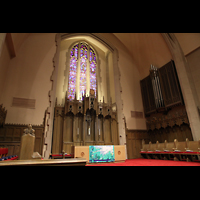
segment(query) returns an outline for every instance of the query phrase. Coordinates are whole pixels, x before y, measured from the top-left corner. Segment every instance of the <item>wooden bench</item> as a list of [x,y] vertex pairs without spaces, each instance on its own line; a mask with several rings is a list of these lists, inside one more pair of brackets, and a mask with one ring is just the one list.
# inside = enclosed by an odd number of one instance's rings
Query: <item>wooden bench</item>
[[149,144],[149,148],[148,148],[146,153],[148,158],[152,159],[156,159],[155,153],[157,148],[157,143],[153,143],[153,145],[150,140]]
[[155,158],[158,159],[164,159],[164,154],[161,153],[165,151],[164,150],[166,147],[167,140],[166,142],[166,139],[164,143],[159,143],[159,141],[155,142],[157,143],[157,147],[155,151]]
[[175,146],[174,153],[174,160],[180,161],[181,160],[186,160],[186,156],[185,154],[187,146],[187,145],[186,141],[182,142],[179,142],[176,138],[174,141],[176,148]]
[[149,144],[145,144],[144,138],[142,141],[142,148],[140,152],[141,156],[144,158],[148,158],[146,153],[149,148]]
[[142,142],[142,147],[141,152],[140,152],[143,158],[154,159],[164,159],[168,160],[185,161],[199,161],[200,159],[200,140],[198,141],[189,141],[187,137],[186,140],[187,141],[180,142],[176,139],[175,138],[174,142],[170,142],[168,143],[166,139],[164,143],[159,143],[159,141],[153,144],[152,144],[150,140],[149,144],[145,144],[144,139]]
[[185,153],[187,161],[199,161],[200,159],[200,140],[198,141],[190,141],[188,140],[190,139],[186,138],[187,147],[185,151]]

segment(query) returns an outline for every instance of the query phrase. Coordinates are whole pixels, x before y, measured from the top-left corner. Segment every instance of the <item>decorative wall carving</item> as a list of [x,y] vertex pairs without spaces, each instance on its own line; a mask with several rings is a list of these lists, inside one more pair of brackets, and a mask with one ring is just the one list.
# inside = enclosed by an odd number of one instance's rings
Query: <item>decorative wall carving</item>
[[184,123],[189,125],[189,123],[187,115],[185,108],[185,106],[181,106],[177,107],[168,112],[167,116],[161,113],[157,113],[153,114],[152,113],[150,117],[146,117],[147,130],[153,130],[162,128],[166,128],[167,126],[172,127],[176,125],[180,126],[180,125]]
[[[7,123],[4,125],[5,126],[0,128],[0,146],[7,146],[9,155],[13,155],[15,154],[19,156],[20,150],[21,137],[25,131],[23,130],[27,128],[27,124],[7,124]],[[35,144],[34,151],[40,153],[38,154],[42,154],[43,149],[44,133],[44,126],[43,124],[41,125],[32,125],[32,128],[36,131],[34,132],[35,136]]]
[[89,98],[84,94],[83,101],[79,101],[75,99],[70,101],[67,97],[67,93],[66,91],[65,106],[55,104],[54,125],[53,140],[52,149],[52,153],[59,153],[63,150],[67,153],[71,153],[72,146],[102,145],[107,144],[107,145],[111,144],[115,145],[119,144],[118,133],[117,113],[116,104],[102,102],[98,102],[98,96],[96,97],[90,94]]

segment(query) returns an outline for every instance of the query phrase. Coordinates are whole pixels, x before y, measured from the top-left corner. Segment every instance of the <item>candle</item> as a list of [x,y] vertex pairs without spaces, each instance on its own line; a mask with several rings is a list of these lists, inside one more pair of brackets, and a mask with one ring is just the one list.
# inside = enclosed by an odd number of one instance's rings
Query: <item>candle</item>
[[88,135],[90,135],[90,126],[88,130]]
[[100,128],[99,130],[99,137],[100,135]]

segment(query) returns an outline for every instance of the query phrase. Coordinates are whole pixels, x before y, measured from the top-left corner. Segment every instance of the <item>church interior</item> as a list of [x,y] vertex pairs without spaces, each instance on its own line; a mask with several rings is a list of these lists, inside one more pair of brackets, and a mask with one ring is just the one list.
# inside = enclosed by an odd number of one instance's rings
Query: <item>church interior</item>
[[[26,157],[22,149],[28,146],[32,148],[31,153],[45,160],[53,160],[52,157],[66,158],[68,156],[75,159],[81,157],[89,161],[90,157],[86,152],[97,146],[113,146],[115,154],[115,160],[137,159],[142,158],[141,151],[145,145],[162,143],[185,142],[193,141],[199,144],[200,136],[200,66],[200,33],[194,33],[0,33],[0,159],[6,156],[11,160],[19,160]],[[2,149],[7,149],[6,154]]]

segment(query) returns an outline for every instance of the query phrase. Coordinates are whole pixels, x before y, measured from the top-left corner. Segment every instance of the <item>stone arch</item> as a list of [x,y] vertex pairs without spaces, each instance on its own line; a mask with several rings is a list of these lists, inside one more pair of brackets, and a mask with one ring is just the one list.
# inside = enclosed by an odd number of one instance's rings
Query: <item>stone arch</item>
[[118,111],[118,120],[119,126],[118,126],[120,138],[119,139],[120,146],[126,144],[125,127],[123,109],[123,102],[121,98],[121,90],[120,77],[120,73],[118,65],[118,58],[119,60],[118,50],[107,40],[100,35],[96,33],[59,33],[57,34],[56,35],[56,52],[53,59],[53,65],[54,67],[51,78],[52,83],[52,87],[48,94],[49,96],[49,106],[48,106],[45,118],[44,143],[43,153],[43,157],[47,159],[49,154],[51,153],[52,139],[53,129],[54,109],[56,98],[56,92],[57,80],[58,72],[59,60],[60,48],[61,40],[72,37],[79,36],[88,36],[98,41],[105,46],[112,52],[113,56],[113,69],[114,75],[115,93],[115,97]]
[[191,129],[194,141],[197,141],[200,137],[200,131],[199,133],[200,127],[200,121],[199,117],[198,108],[200,105],[199,101],[191,74],[189,67],[181,47],[177,39],[173,33],[162,33],[162,35],[171,52],[173,59],[175,63],[179,80],[182,91],[183,96],[187,113],[190,124]]

